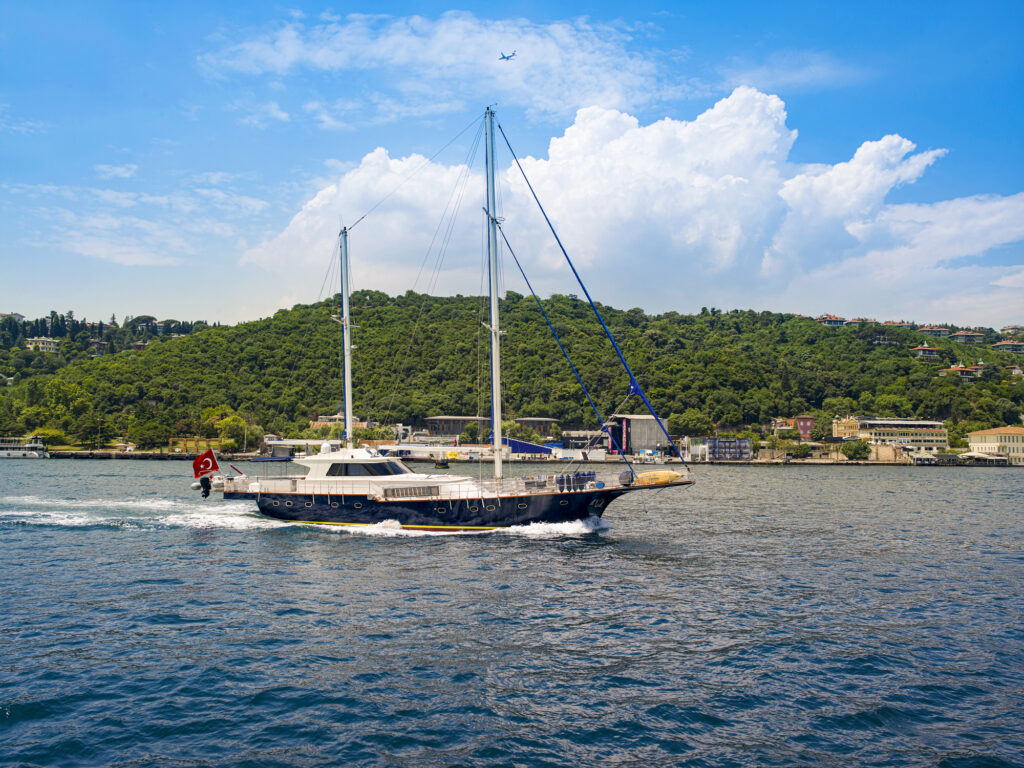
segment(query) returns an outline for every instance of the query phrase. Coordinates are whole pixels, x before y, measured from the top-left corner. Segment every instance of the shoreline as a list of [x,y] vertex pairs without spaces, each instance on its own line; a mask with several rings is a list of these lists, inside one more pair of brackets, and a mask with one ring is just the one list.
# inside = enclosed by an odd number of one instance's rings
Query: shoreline
[[[933,469],[987,467],[1010,468],[1024,468],[1024,465],[968,465],[964,464],[918,465],[911,462],[885,461],[856,461],[852,460],[834,461],[814,459],[784,461],[780,460],[724,460],[686,463],[687,467],[711,466],[788,467],[886,466],[917,467]],[[200,454],[193,453],[165,453],[149,451],[138,451],[128,452],[104,450],[52,450],[48,452],[52,459],[121,460],[192,461]],[[638,472],[649,471],[681,465],[681,461],[674,460],[659,464],[631,462]],[[232,461],[249,461],[259,454],[248,453],[218,456],[225,463]],[[593,466],[622,465],[622,460],[606,460],[600,461],[593,460],[569,462],[575,464]],[[507,460],[506,465],[548,463],[554,465],[566,462],[556,461]],[[457,460],[451,459],[449,464],[477,464],[479,461]]]

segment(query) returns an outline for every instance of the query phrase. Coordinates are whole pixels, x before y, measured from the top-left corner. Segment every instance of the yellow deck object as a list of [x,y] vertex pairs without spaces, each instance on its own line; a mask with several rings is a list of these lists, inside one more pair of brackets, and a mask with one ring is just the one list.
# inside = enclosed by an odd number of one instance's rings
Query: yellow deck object
[[659,470],[640,473],[636,476],[634,484],[643,486],[669,484],[684,479],[681,473],[670,470]]
[[445,458],[447,460],[451,460],[458,459],[460,455],[457,451],[447,451]]

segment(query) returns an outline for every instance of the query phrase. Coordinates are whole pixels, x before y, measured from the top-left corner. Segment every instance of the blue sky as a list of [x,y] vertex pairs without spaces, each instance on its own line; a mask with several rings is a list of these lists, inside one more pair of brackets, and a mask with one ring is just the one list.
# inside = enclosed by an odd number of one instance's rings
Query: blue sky
[[[435,285],[416,275],[474,134],[471,129],[433,162],[423,162],[492,102],[598,297],[615,306],[692,312],[705,305],[995,325],[1024,321],[1024,113],[1021,3],[678,3],[674,5],[527,3],[452,6],[393,3],[367,11],[353,6],[217,2],[162,4],[1,2],[0,15],[0,309],[37,317],[54,309],[96,319],[129,313],[230,322],[269,315],[282,306],[318,299],[339,221],[351,222],[390,191],[400,189],[352,232],[355,287],[473,293],[479,285],[479,172],[473,168],[462,215]],[[501,174],[507,228],[540,291],[575,292],[513,175]],[[498,63],[497,53],[516,49],[516,60]],[[510,273],[507,287],[523,290]]]

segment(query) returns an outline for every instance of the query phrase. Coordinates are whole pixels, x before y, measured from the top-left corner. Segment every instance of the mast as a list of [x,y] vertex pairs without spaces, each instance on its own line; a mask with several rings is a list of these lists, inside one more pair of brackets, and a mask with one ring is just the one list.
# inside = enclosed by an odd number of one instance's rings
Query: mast
[[498,299],[497,234],[496,206],[495,201],[493,110],[488,106],[485,112],[485,133],[487,194],[488,242],[488,264],[490,303],[492,434],[494,450],[494,478],[500,481],[503,475],[502,457],[500,367],[500,341]]
[[341,284],[342,316],[341,320],[343,328],[344,390],[345,425],[344,434],[346,448],[353,449],[353,425],[351,362],[351,329],[349,303],[350,283],[347,236],[348,238],[348,227],[343,227],[340,232],[340,262]]

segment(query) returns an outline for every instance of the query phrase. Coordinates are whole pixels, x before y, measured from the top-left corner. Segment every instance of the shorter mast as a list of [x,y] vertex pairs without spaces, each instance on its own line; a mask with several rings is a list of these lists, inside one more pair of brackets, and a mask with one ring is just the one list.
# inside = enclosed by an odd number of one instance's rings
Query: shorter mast
[[495,200],[493,110],[488,106],[485,113],[485,135],[487,195],[488,241],[489,288],[490,298],[491,364],[492,416],[492,433],[494,456],[494,478],[499,481],[503,478],[500,372],[500,344],[498,290],[496,205]]
[[353,418],[352,395],[351,358],[351,328],[349,303],[350,285],[348,250],[348,227],[343,227],[340,232],[340,260],[342,315],[341,321],[343,326],[344,394],[345,421],[344,434],[346,448],[353,449]]

